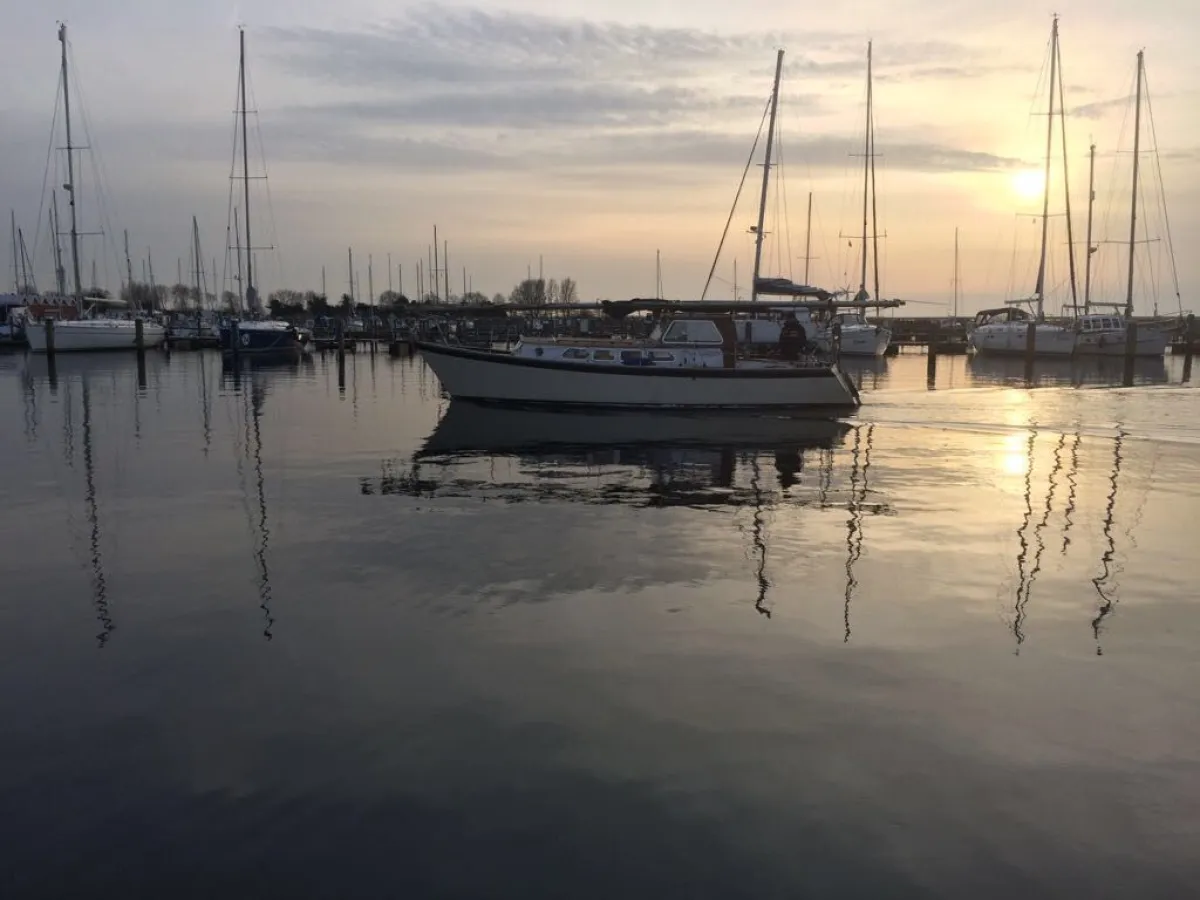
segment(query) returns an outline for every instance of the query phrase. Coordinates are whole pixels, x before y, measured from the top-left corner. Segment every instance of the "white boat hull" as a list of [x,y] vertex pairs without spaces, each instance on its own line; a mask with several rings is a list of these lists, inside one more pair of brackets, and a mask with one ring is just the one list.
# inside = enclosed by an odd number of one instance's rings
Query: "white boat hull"
[[[103,351],[108,350],[136,350],[136,323],[129,320],[98,320],[56,321],[54,327],[55,352]],[[146,320],[143,324],[143,344],[146,349],[156,348],[165,341],[166,332],[163,326]],[[46,352],[46,327],[40,323],[31,323],[26,329],[26,335],[31,351],[38,353]]]
[[[980,354],[991,355],[1022,355],[1026,353],[1028,324],[1022,322],[1015,325],[1003,324],[978,326],[968,336],[969,348]],[[1042,323],[1035,326],[1035,338],[1034,355],[1041,357],[1069,357],[1075,352],[1076,336],[1074,330],[1055,325]]]
[[[1076,354],[1083,356],[1096,356],[1123,357],[1126,353],[1126,333],[1122,330],[1096,333],[1079,333],[1076,345]],[[1134,355],[1141,357],[1162,357],[1165,353],[1169,340],[1167,332],[1156,329],[1138,329]]]
[[421,353],[451,397],[485,402],[570,407],[703,409],[782,408],[819,407],[847,409],[859,406],[858,393],[848,379],[836,367],[668,368],[581,365],[515,357],[510,355],[420,342]]
[[[844,328],[841,330],[839,355],[843,356],[864,357],[881,357],[885,355],[890,343],[891,333],[890,329],[873,326]],[[827,332],[821,332],[816,338],[815,342],[825,353],[832,353],[832,338]]]

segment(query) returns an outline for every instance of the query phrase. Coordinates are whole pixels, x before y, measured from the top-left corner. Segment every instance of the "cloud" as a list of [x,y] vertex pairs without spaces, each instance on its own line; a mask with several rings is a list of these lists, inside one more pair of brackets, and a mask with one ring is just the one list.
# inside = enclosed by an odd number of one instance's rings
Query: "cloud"
[[1094,120],[1103,119],[1110,111],[1124,107],[1129,104],[1130,99],[1127,95],[1120,97],[1091,102],[1074,107],[1067,112],[1070,117]]

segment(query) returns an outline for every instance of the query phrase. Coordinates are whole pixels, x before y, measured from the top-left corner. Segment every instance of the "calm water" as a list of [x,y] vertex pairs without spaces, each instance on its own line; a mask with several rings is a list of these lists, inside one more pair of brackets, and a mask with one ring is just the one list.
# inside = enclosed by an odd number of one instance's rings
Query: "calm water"
[[44,360],[0,355],[0,892],[3,896],[244,897],[1193,897],[1200,874],[1200,676],[1195,523],[1200,521],[1200,392],[1182,380],[1182,360],[1139,367],[1135,388],[1108,388],[1120,368],[1039,366],[1032,391],[1016,366],[943,358],[931,386],[920,355],[858,366],[867,405],[846,422],[507,413],[449,404],[421,360],[350,357],[341,388],[334,358],[233,376],[211,355],[150,356],[141,388],[134,359],[61,357],[52,384]]

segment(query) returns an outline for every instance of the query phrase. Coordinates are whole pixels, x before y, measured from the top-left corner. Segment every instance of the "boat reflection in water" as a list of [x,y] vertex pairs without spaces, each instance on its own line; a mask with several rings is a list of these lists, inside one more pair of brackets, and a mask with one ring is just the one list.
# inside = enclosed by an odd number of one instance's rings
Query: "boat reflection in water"
[[[359,479],[361,493],[518,502],[567,502],[649,508],[683,508],[703,511],[732,510],[754,569],[755,609],[769,617],[768,532],[773,512],[785,507],[845,510],[850,518],[843,549],[846,554],[845,627],[849,639],[849,608],[857,583],[854,567],[863,551],[863,516],[886,512],[886,504],[866,501],[872,425],[857,426],[835,419],[787,415],[642,412],[583,413],[490,407],[452,400],[443,418],[410,460],[385,460],[379,477]],[[841,455],[842,466],[854,469],[835,479],[834,465],[838,450],[846,447],[853,432],[853,451]]]
[[[1037,358],[1033,360],[1030,373],[1023,358],[978,354],[967,357],[968,370],[974,380],[987,383],[1029,386],[1116,386],[1122,384],[1125,376],[1125,360],[1117,357],[1091,357]],[[1141,385],[1167,384],[1168,373],[1164,357],[1138,357],[1133,362],[1132,374],[1134,384]]]

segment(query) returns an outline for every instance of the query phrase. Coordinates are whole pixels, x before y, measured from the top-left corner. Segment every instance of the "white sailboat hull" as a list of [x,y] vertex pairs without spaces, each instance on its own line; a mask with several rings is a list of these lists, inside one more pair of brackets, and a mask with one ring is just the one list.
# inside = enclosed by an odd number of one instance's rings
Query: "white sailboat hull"
[[[55,352],[101,351],[106,350],[136,350],[136,322],[128,320],[97,320],[56,321],[54,327]],[[158,347],[165,341],[166,332],[163,326],[146,320],[143,324],[143,345],[148,349]],[[26,327],[26,335],[31,351],[38,353],[46,352],[46,327],[40,323],[32,323]]]
[[[1119,331],[1079,334],[1076,346],[1076,354],[1083,356],[1102,356],[1123,357],[1126,353],[1126,334],[1123,328]],[[1166,332],[1155,329],[1138,329],[1134,355],[1141,357],[1160,357],[1165,354],[1169,339]]]
[[[890,329],[874,326],[842,328],[840,339],[840,355],[859,357],[884,357],[890,343],[891,333]],[[832,337],[824,332],[818,335],[816,342],[824,352],[832,353]]]
[[819,407],[847,409],[859,406],[856,389],[836,367],[667,368],[582,365],[526,359],[505,354],[422,342],[418,347],[448,393],[455,398],[498,403],[600,408],[743,409]]
[[[1026,351],[1028,324],[1022,322],[1013,324],[982,325],[974,329],[968,337],[969,348],[980,354],[989,355],[1024,355]],[[1041,357],[1069,357],[1075,352],[1075,331],[1056,325],[1041,323],[1035,326],[1035,338],[1034,355]]]

